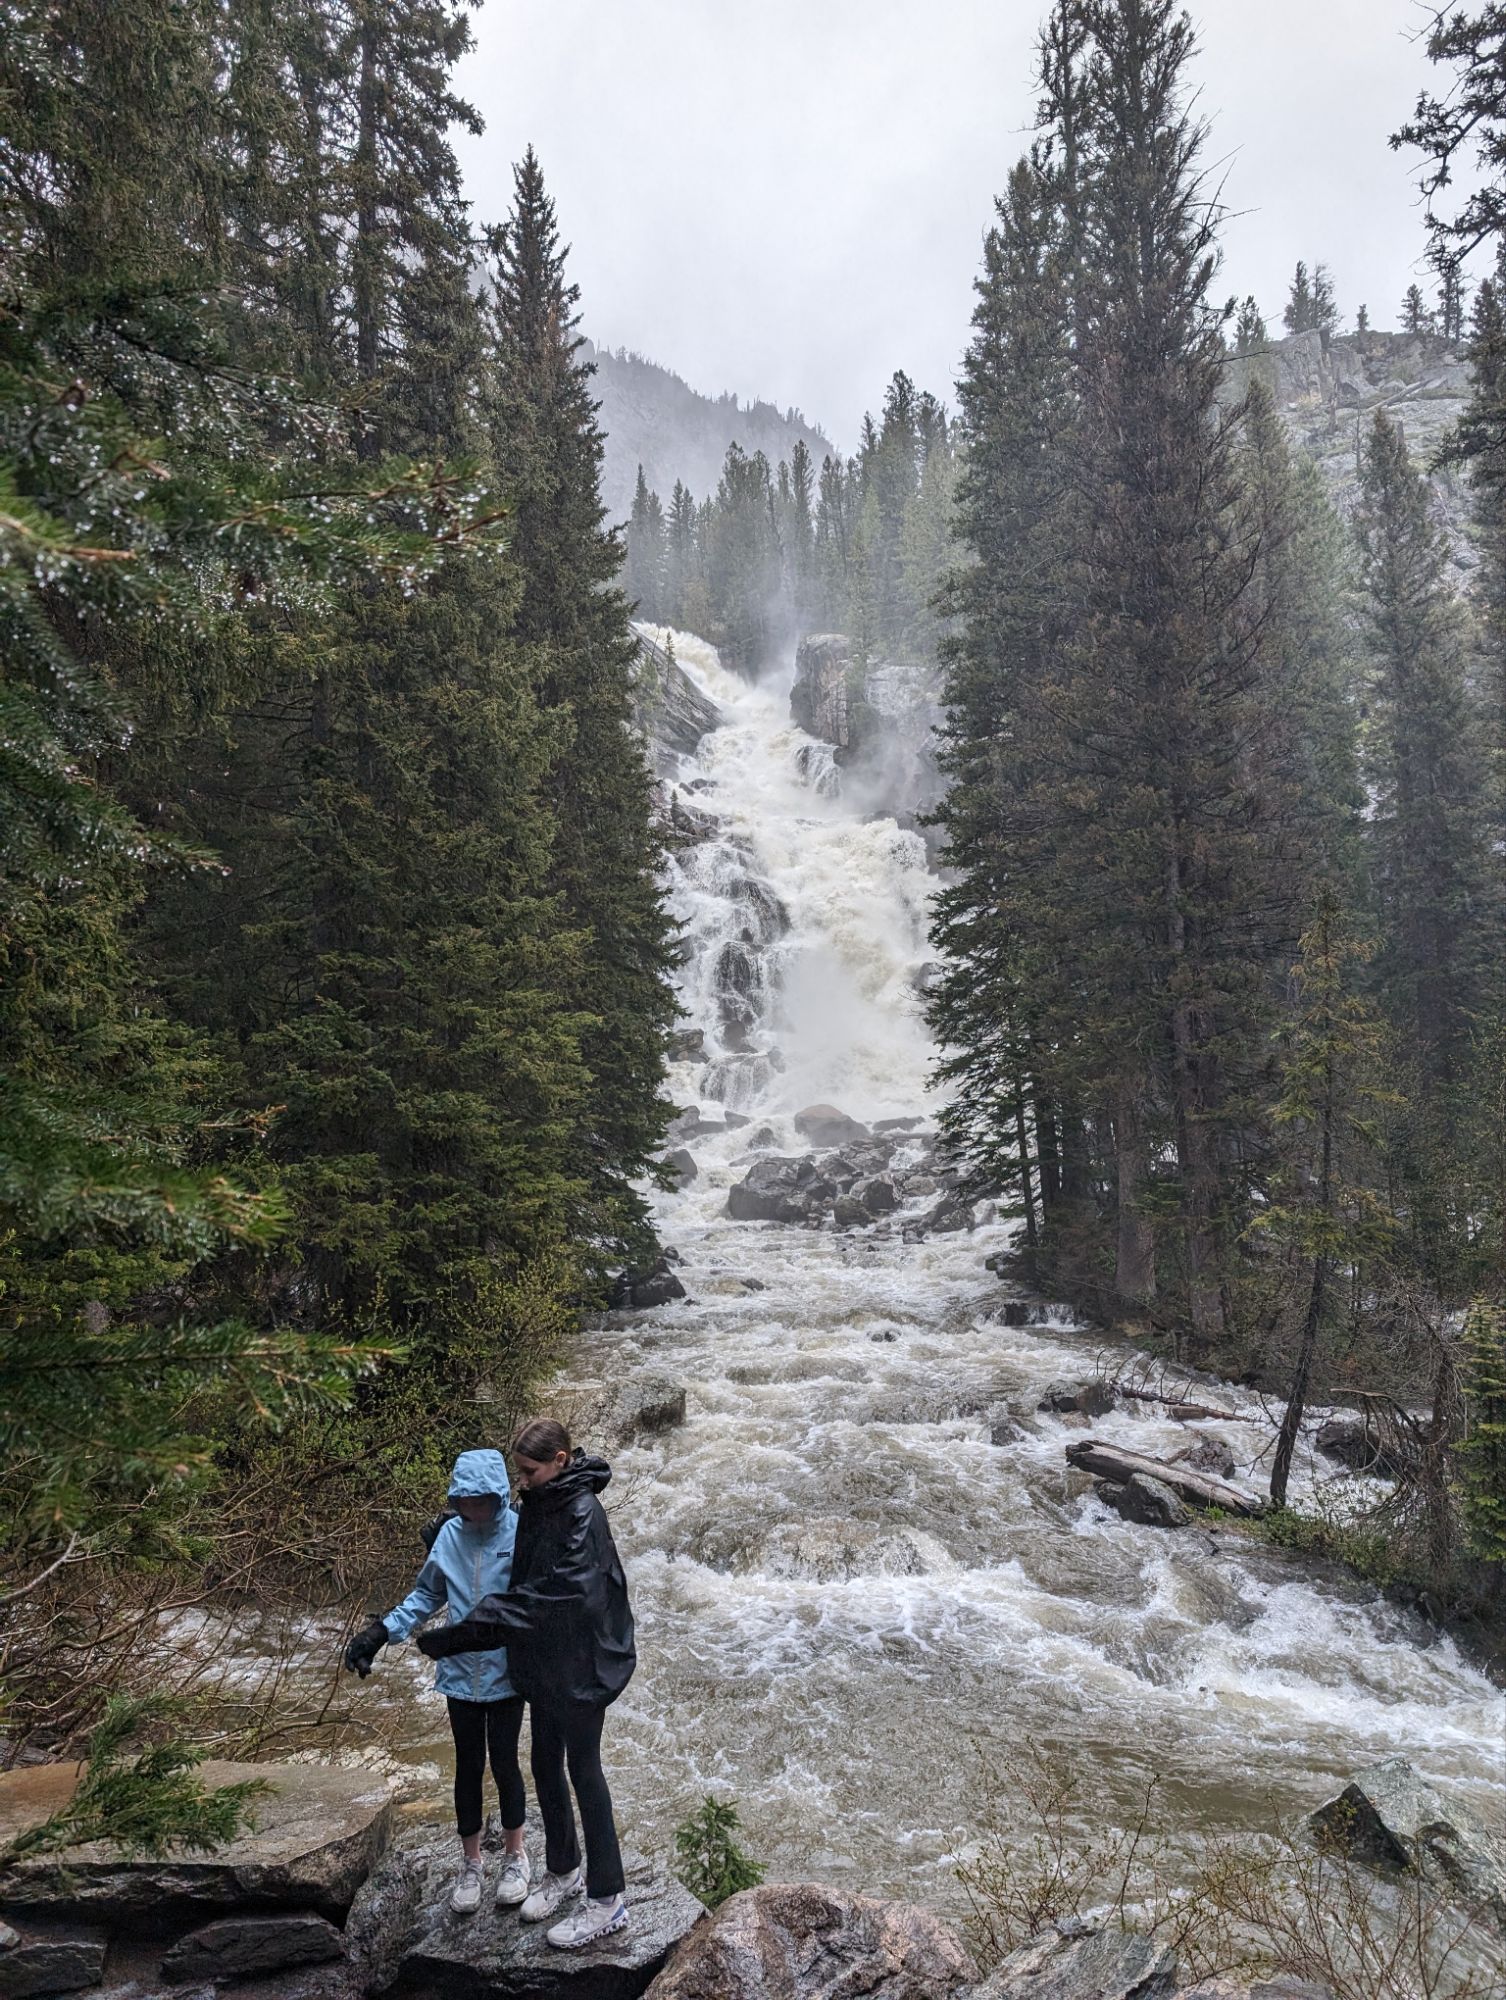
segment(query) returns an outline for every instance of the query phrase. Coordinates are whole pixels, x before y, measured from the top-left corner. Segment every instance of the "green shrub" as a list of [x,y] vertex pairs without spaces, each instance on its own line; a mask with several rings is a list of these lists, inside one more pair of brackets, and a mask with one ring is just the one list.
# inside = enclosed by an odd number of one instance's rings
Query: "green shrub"
[[720,1802],[708,1794],[699,1810],[682,1821],[674,1835],[680,1881],[710,1909],[714,1909],[734,1894],[757,1886],[764,1878],[765,1869],[750,1858],[735,1837],[743,1829],[734,1801]]

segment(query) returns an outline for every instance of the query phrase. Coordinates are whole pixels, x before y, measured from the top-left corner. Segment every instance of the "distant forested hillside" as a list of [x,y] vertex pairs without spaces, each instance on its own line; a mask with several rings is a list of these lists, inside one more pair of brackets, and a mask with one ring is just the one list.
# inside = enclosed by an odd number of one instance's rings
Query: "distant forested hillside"
[[709,396],[697,392],[674,373],[634,353],[595,348],[587,342],[581,357],[595,364],[594,389],[601,402],[599,421],[607,439],[600,491],[610,521],[625,521],[631,507],[638,466],[642,464],[649,486],[667,494],[679,480],[697,495],[715,491],[729,445],[735,442],[750,456],[761,450],[773,465],[790,457],[796,443],[803,440],[817,467],[834,450],[830,442],[795,410],[782,412],[766,401],[743,406],[735,395]]

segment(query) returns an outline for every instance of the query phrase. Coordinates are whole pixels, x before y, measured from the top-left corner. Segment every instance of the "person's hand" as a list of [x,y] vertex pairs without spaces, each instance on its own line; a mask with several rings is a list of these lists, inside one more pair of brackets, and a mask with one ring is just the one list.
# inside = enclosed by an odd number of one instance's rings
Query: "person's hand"
[[344,1655],[344,1664],[347,1670],[355,1672],[362,1678],[369,1677],[377,1653],[388,1643],[390,1636],[384,1623],[380,1618],[373,1618],[363,1629],[351,1638]]

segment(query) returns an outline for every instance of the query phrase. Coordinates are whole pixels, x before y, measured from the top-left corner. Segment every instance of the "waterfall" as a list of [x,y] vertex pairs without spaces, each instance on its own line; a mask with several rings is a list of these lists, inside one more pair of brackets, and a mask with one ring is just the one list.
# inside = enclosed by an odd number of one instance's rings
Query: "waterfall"
[[[586,1338],[578,1367],[605,1380],[667,1374],[688,1388],[688,1422],[620,1453],[609,1501],[640,1618],[641,1671],[613,1713],[611,1766],[633,1842],[656,1846],[708,1788],[738,1796],[754,1848],[777,1875],[817,1874],[891,1893],[956,1901],[954,1864],[975,1834],[988,1762],[1030,1748],[1079,1776],[1098,1819],[1133,1824],[1149,1775],[1162,1775],[1162,1832],[1190,1857],[1204,1834],[1309,1809],[1366,1761],[1398,1752],[1480,1804],[1501,1775],[1502,1699],[1455,1647],[1364,1585],[1201,1526],[1172,1534],[1119,1521],[1063,1463],[1074,1420],[1036,1409],[1049,1381],[1091,1373],[1099,1345],[1060,1316],[1012,1329],[991,1316],[1002,1289],[983,1262],[1009,1235],[982,1212],[975,1230],[906,1241],[905,1212],[852,1232],[730,1221],[726,1193],[759,1154],[803,1151],[791,1117],[813,1099],[865,1120],[934,1117],[926,1080],[933,1056],[918,998],[932,879],[920,838],[845,796],[830,753],[789,723],[788,682],[748,686],[693,635],[673,633],[674,656],[725,717],[672,779],[681,833],[669,893],[686,935],[681,991],[691,1033],[670,1080],[675,1103],[693,1107],[695,1179],[657,1206],[690,1298],[650,1313],[614,1315]],[[1212,1434],[1230,1447],[1246,1484],[1261,1482],[1270,1421],[1248,1396],[1229,1422],[1186,1429],[1155,1405],[1121,1406],[1094,1429],[1162,1457]],[[1304,1458],[1297,1475],[1305,1488],[1327,1473]]]

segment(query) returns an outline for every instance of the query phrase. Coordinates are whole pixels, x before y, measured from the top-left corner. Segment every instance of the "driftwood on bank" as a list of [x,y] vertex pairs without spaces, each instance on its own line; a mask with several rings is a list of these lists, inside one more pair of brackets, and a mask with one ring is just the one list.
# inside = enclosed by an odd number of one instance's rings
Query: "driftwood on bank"
[[1199,1403],[1176,1394],[1118,1382],[1114,1385],[1119,1395],[1130,1399],[1157,1403],[1166,1406],[1170,1415],[1183,1420],[1196,1418],[1232,1420],[1236,1413],[1230,1409]]
[[1264,1501],[1216,1477],[1090,1437],[1068,1445],[1065,1452],[1069,1466],[1122,1483],[1137,1474],[1161,1481],[1191,1505],[1206,1508],[1217,1507],[1225,1512],[1248,1517],[1264,1512]]

